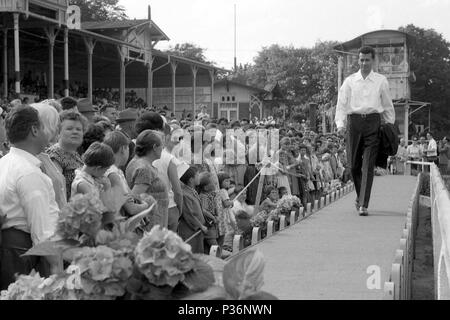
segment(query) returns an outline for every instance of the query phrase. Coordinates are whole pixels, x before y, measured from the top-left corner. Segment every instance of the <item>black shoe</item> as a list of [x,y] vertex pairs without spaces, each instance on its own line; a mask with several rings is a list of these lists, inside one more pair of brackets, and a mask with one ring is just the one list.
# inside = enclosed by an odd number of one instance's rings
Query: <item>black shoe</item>
[[359,210],[359,215],[362,216],[368,216],[368,212],[367,208],[361,206]]

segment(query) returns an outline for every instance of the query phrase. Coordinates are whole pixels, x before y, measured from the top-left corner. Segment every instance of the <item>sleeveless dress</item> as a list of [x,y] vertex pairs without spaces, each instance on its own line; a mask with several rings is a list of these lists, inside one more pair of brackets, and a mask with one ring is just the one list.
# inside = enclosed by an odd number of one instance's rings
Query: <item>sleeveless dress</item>
[[144,158],[135,157],[130,162],[126,170],[126,180],[131,190],[137,184],[147,185],[146,194],[151,195],[157,202],[156,209],[150,217],[150,224],[148,228],[152,228],[153,226],[158,225],[167,228],[169,200],[168,191],[166,184],[159,174],[158,170],[154,167]]

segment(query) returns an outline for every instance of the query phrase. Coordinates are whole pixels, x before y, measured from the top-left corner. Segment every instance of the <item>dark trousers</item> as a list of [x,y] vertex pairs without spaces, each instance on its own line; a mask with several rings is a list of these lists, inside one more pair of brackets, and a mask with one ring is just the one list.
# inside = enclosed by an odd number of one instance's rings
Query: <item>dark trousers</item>
[[374,170],[379,143],[380,114],[376,113],[375,114],[363,115],[352,114],[348,116],[347,141],[347,147],[348,163],[350,164],[351,172],[357,195],[359,205],[368,208],[373,181],[374,175]]
[[41,277],[46,277],[50,275],[50,267],[45,259],[35,256],[21,256],[25,253],[32,247],[32,243],[30,234],[14,228],[1,230],[0,261],[0,290],[6,290],[11,283],[15,282],[16,278],[16,274],[23,274],[28,275],[33,269],[40,273]]

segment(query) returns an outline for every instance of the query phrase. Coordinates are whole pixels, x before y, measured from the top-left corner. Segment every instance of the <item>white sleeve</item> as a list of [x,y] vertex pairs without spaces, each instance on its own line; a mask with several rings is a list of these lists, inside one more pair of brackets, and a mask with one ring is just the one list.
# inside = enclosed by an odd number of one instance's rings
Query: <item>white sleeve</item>
[[348,106],[351,93],[351,89],[349,83],[349,78],[347,78],[339,90],[338,94],[338,98],[336,108],[335,122],[338,129],[343,128],[346,126],[347,114]]
[[31,236],[32,241],[34,245],[44,241],[53,236],[56,230],[56,219],[52,216],[50,204],[51,198],[50,200],[51,195],[48,191],[48,185],[38,173],[33,173],[20,178],[17,183],[17,187],[19,198],[26,216]]

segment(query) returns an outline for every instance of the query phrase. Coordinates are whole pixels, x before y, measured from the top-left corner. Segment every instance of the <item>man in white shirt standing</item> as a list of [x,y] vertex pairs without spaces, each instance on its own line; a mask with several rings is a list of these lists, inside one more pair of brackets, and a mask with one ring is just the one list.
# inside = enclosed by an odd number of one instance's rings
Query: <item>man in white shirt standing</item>
[[426,135],[428,141],[428,145],[426,151],[426,158],[428,162],[432,162],[437,163],[438,158],[437,149],[437,144],[431,132],[428,132]]
[[335,121],[338,129],[338,134],[342,136],[347,132],[347,153],[354,183],[357,194],[356,206],[360,216],[367,216],[370,197],[374,174],[374,169],[379,141],[379,129],[382,121],[394,124],[395,120],[395,113],[389,90],[389,85],[386,77],[372,71],[375,55],[375,50],[369,46],[359,49],[359,59],[360,71],[347,77],[339,90]]
[[[28,274],[34,269],[40,272],[41,276],[49,276],[49,267],[55,267],[52,259],[42,260],[34,256],[20,257],[31,247],[48,239],[55,233],[59,211],[51,179],[42,172],[40,168],[41,163],[36,156],[43,151],[48,144],[48,138],[45,133],[37,112],[34,108],[27,106],[20,106],[13,109],[6,119],[6,129],[7,137],[12,146],[9,153],[0,160],[0,215],[2,223],[1,228],[0,259],[0,289],[6,289],[10,283],[15,281],[15,273],[22,274]],[[49,261],[51,265],[45,263]]]

